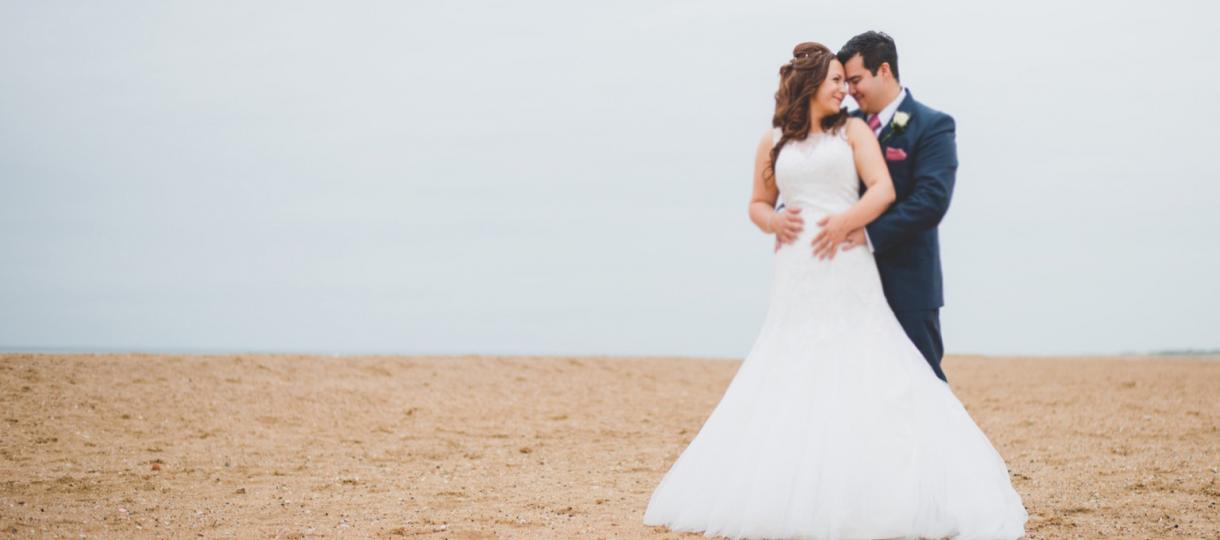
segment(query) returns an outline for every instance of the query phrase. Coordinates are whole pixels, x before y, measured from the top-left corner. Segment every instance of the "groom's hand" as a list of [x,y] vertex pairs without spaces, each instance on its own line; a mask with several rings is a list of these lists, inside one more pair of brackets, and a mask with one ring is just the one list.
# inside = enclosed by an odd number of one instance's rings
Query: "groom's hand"
[[845,219],[843,214],[826,215],[816,223],[823,228],[813,239],[814,255],[820,260],[824,259],[832,260],[842,244],[844,244],[850,231],[846,230],[844,223]]
[[777,210],[776,214],[773,218],[776,229],[775,236],[776,237],[774,251],[778,251],[782,244],[791,243],[799,236],[803,229],[803,219],[800,215],[800,209],[795,207],[789,207],[781,210]]
[[842,246],[841,250],[844,251],[859,246],[865,245],[867,241],[864,228],[859,228],[850,232]]

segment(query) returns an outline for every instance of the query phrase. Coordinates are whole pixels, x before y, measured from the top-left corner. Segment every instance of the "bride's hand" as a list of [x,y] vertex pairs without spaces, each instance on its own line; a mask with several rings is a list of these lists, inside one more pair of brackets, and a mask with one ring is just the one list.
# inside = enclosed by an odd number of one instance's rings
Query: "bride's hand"
[[844,242],[851,231],[846,228],[846,218],[841,214],[825,216],[816,223],[823,228],[815,237],[812,242],[815,256],[820,259],[833,259],[838,250],[838,246]]
[[771,228],[775,232],[776,240],[776,251],[780,244],[790,243],[794,241],[803,229],[804,224],[803,219],[799,214],[801,209],[793,207],[788,207],[781,211],[775,212],[771,218]]

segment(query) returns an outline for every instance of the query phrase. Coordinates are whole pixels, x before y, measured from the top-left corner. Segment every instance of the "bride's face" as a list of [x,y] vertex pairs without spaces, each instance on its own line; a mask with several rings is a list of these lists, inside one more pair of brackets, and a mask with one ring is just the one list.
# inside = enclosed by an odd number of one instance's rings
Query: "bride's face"
[[841,109],[843,99],[847,96],[847,84],[845,80],[845,73],[843,65],[835,58],[830,63],[826,77],[820,85],[814,96],[812,105],[824,115],[828,115],[836,113]]

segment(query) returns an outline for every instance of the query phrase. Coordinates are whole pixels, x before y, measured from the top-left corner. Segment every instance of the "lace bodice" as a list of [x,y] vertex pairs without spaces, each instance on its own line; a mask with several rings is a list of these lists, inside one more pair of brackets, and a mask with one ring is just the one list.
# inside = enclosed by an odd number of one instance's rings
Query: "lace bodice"
[[[806,139],[788,141],[777,157],[775,168],[776,183],[782,201],[788,206],[808,207],[821,213],[838,213],[847,209],[859,199],[859,182],[851,147],[846,138],[846,129],[840,129],[838,133],[812,132]],[[778,142],[782,134],[780,128],[773,128],[772,135],[773,144]]]

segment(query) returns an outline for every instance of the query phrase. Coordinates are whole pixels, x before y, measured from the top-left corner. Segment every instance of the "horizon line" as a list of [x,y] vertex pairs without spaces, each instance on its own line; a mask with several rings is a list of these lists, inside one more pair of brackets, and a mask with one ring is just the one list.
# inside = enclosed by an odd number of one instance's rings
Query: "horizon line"
[[[188,347],[79,347],[0,345],[0,354],[19,353],[46,354],[164,354],[197,356],[250,354],[257,355],[367,356],[473,356],[548,357],[675,358],[720,359],[742,359],[734,356],[654,353],[646,354],[564,353],[497,352],[477,351],[454,352],[359,349],[228,348]],[[1034,358],[1125,357],[1193,357],[1220,356],[1220,349],[1203,349],[1184,348],[1147,351],[1131,351],[1100,353],[1026,353],[1001,354],[974,352],[947,352],[944,356],[1011,358],[1015,357]]]

